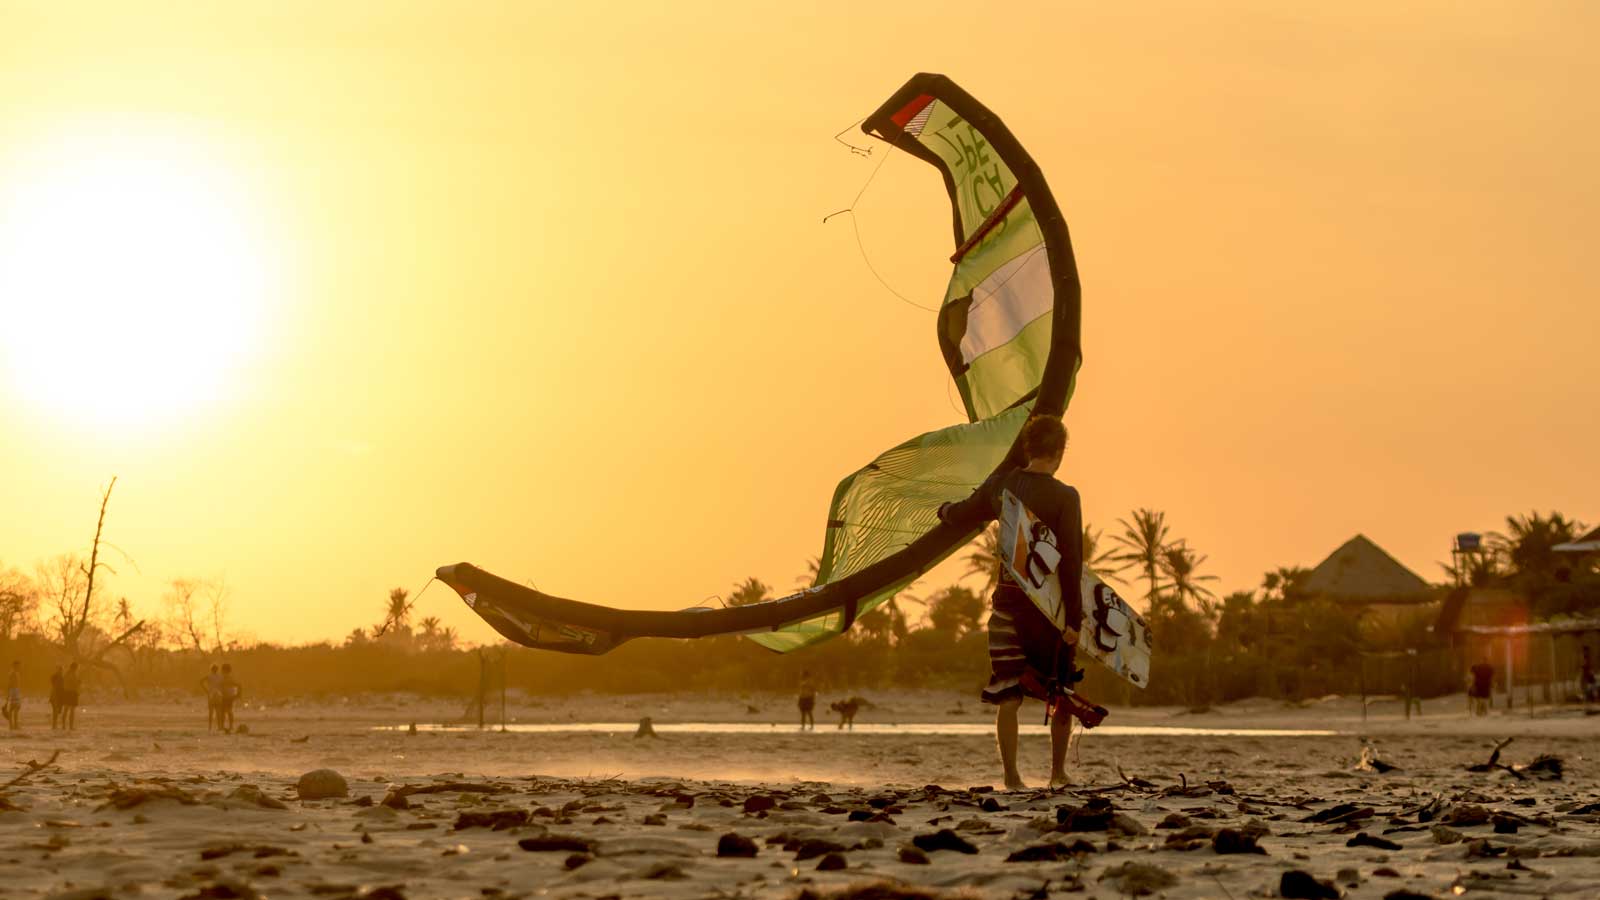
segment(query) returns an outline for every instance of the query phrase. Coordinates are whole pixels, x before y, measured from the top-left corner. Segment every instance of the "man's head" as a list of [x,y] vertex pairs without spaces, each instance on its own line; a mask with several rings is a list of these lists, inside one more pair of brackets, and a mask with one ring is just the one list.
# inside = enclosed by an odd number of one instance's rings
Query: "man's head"
[[219,666],[216,664],[211,664],[210,671],[215,674],[219,672]]
[[1020,437],[1023,452],[1029,466],[1035,468],[1046,468],[1053,473],[1060,466],[1067,442],[1067,431],[1060,419],[1049,416],[1033,416],[1024,425]]
[[232,670],[231,664],[222,664],[222,672],[225,674],[231,674]]

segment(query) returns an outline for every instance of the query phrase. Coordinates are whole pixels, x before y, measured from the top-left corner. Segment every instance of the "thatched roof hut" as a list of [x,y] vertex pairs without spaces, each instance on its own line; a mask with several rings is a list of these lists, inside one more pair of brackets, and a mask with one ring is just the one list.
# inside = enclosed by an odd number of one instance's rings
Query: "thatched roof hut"
[[1412,605],[1426,603],[1437,599],[1438,591],[1363,535],[1358,534],[1342,545],[1309,573],[1304,584],[1306,592],[1341,603],[1362,606],[1375,605]]

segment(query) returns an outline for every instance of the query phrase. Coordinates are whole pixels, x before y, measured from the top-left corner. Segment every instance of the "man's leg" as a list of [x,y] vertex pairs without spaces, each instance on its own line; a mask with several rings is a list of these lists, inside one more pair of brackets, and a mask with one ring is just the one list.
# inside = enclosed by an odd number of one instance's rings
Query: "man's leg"
[[1051,771],[1049,787],[1066,787],[1070,782],[1064,770],[1065,761],[1073,729],[1073,717],[1063,712],[1053,716],[1051,720]]
[[996,724],[997,744],[1004,773],[1005,787],[1010,790],[1021,790],[1027,787],[1021,778],[1017,766],[1018,740],[1018,710],[1022,701],[1019,696],[1005,700],[999,704],[996,714]]

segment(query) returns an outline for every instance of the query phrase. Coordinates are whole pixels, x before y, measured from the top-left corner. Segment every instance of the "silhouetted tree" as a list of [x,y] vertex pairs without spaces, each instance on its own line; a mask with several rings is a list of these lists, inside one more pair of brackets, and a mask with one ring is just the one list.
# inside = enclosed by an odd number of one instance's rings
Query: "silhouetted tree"
[[771,598],[771,587],[753,576],[735,585],[727,600],[728,606],[740,606],[763,602]]
[[1168,544],[1168,529],[1163,512],[1142,508],[1134,511],[1130,520],[1117,520],[1123,531],[1113,536],[1113,540],[1123,549],[1107,558],[1112,562],[1119,563],[1118,572],[1136,568],[1148,582],[1146,601],[1153,601],[1160,593],[1163,554]]

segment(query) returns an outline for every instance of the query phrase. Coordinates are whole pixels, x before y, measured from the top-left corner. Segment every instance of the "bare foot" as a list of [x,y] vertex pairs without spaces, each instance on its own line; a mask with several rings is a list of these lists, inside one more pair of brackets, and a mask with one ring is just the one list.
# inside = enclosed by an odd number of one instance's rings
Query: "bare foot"
[[1064,773],[1055,773],[1050,776],[1049,785],[1049,789],[1059,789],[1073,786],[1070,780]]
[[1004,781],[1005,789],[1011,791],[1019,791],[1028,789],[1026,783],[1022,781],[1019,775],[1013,774],[1007,774]]

